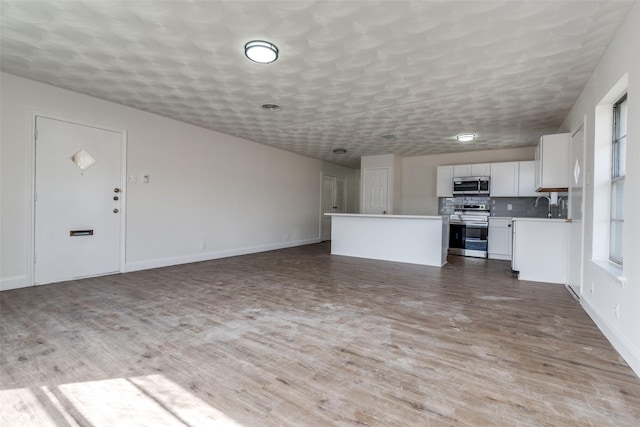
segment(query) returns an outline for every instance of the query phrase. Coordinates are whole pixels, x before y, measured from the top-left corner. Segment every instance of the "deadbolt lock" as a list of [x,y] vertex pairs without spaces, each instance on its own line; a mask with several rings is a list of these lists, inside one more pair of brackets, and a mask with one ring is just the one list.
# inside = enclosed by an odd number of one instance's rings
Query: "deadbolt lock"
[[118,196],[114,196],[113,199],[114,201],[118,201],[119,199],[119,197]]
[[119,211],[119,209],[115,208],[114,210],[113,208],[113,213],[118,213]]

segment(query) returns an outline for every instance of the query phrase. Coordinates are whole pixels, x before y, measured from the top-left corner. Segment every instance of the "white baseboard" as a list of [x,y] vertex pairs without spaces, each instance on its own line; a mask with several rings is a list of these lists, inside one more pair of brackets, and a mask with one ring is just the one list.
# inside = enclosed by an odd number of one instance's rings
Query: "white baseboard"
[[33,283],[29,279],[27,275],[17,276],[4,278],[0,278],[0,291],[2,291],[21,288],[33,286]]
[[603,316],[601,316],[597,309],[589,303],[584,294],[580,301],[582,306],[587,313],[605,336],[611,343],[616,350],[628,364],[638,377],[640,377],[640,352],[635,349],[631,342],[623,336],[618,333],[606,320]]
[[125,266],[125,272],[129,272],[169,266],[204,261],[268,251],[317,243],[321,242],[319,238],[305,240],[291,241],[260,246],[233,249],[210,252],[181,256],[128,263]]

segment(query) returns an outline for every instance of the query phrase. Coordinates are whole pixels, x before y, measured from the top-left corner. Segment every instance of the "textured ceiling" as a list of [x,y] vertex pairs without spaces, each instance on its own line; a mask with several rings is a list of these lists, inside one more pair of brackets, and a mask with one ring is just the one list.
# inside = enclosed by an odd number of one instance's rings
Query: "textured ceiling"
[[[359,167],[360,156],[393,152],[405,156],[533,145],[541,134],[556,132],[634,1],[482,1],[97,1],[2,1],[0,50],[2,71],[116,102],[196,125],[347,166]],[[270,40],[280,48],[280,60],[268,65],[253,63],[243,56],[243,44],[252,39]],[[473,143],[459,143],[452,137],[461,132],[476,132],[479,138]],[[263,103],[277,103],[283,107],[277,112],[260,109]],[[347,148],[346,155],[332,154],[335,147]]]

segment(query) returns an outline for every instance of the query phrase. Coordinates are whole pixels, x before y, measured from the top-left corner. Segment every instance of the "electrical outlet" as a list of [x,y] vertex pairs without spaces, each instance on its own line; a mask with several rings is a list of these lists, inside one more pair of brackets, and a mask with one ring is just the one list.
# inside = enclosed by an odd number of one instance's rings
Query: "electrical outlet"
[[207,245],[207,244],[205,240],[202,240],[201,243],[201,249],[206,249]]
[[512,210],[512,204],[507,204],[507,210],[510,211]]
[[614,311],[616,319],[619,319],[620,317],[619,303],[618,305],[617,302],[614,306]]

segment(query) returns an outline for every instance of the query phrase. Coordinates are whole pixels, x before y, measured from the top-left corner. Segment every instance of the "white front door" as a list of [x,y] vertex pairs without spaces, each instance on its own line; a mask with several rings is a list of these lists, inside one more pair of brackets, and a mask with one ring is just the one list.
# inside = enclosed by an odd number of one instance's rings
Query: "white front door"
[[388,202],[388,168],[371,168],[364,170],[363,197],[363,208],[362,213],[367,214],[385,214],[389,213]]
[[122,212],[121,172],[122,158],[122,133],[45,117],[36,116],[35,178],[34,284],[43,284],[90,276],[101,275],[120,271],[120,236]]
[[571,143],[571,152],[569,196],[568,217],[571,222],[570,227],[570,234],[568,264],[568,273],[567,284],[576,296],[579,298],[581,294],[582,284],[583,248],[583,206],[584,144],[584,126],[581,126],[573,135]]
[[321,193],[322,203],[321,232],[321,241],[331,240],[331,217],[323,215],[326,213],[342,213],[346,211],[346,184],[345,179],[326,175],[322,175],[322,189]]

